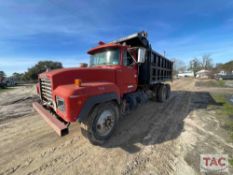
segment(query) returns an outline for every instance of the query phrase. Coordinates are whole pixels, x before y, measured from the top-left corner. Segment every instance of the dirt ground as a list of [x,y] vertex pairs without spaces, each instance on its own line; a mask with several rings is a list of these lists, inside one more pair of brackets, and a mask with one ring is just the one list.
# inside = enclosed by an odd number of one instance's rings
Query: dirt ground
[[[0,175],[18,174],[23,175],[45,174],[53,175],[66,174],[70,175],[85,174],[120,174],[124,175],[133,174],[151,174],[166,175],[170,174],[181,175],[189,175],[200,174],[199,165],[200,154],[205,153],[224,153],[229,155],[233,155],[233,144],[227,141],[228,136],[225,130],[221,129],[219,121],[215,117],[215,112],[207,110],[207,106],[214,102],[209,93],[214,91],[233,94],[233,88],[198,88],[194,86],[196,80],[188,79],[182,79],[173,81],[171,98],[165,103],[148,102],[121,120],[112,138],[103,146],[94,146],[85,138],[81,135],[79,124],[77,123],[72,124],[70,128],[70,134],[62,138],[56,135],[55,133],[31,107],[31,102],[37,100],[35,93],[35,89],[30,86],[26,86],[18,87],[12,90],[0,93]],[[229,166],[229,174],[233,174],[233,170]]]

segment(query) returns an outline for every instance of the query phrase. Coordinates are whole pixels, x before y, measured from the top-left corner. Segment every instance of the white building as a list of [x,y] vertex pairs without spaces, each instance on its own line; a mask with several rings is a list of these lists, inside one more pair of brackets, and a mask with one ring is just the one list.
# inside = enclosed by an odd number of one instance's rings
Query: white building
[[181,77],[194,77],[194,72],[192,71],[185,71],[183,72],[177,74],[179,75],[176,75],[180,78]]
[[197,72],[196,73],[196,78],[203,78],[203,79],[207,78],[211,78],[211,71],[203,69]]
[[218,73],[216,74],[221,75],[226,75],[228,73],[223,70],[222,70]]

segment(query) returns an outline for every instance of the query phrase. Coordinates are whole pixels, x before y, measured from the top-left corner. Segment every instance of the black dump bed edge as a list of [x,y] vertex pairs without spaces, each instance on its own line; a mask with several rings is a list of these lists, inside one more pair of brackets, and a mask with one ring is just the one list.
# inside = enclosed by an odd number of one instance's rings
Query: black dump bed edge
[[145,62],[139,65],[139,84],[155,84],[163,81],[167,81],[172,80],[172,76],[173,62],[164,56],[153,50],[152,51],[151,45],[148,40],[147,37],[147,33],[143,31],[119,39],[111,42],[112,43],[118,43],[122,44],[124,43],[133,47],[143,47],[147,49],[147,58]]

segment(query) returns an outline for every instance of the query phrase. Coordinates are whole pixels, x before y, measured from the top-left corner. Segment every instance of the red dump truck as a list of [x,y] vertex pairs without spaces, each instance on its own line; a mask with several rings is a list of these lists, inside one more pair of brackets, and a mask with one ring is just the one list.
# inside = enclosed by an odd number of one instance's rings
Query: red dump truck
[[119,118],[142,104],[146,103],[149,99],[153,98],[160,102],[164,102],[169,98],[170,92],[170,85],[164,82],[172,80],[172,72],[173,62],[163,56],[152,49],[147,37],[147,32],[140,32],[108,43],[100,42],[98,46],[91,49],[87,52],[90,56],[90,63],[88,67],[72,68],[66,68],[45,72],[38,76],[37,92],[40,97],[41,101],[33,103],[34,108],[60,136],[67,134],[70,123],[79,121],[81,124],[81,129],[93,144],[102,144],[110,138],[117,125]]

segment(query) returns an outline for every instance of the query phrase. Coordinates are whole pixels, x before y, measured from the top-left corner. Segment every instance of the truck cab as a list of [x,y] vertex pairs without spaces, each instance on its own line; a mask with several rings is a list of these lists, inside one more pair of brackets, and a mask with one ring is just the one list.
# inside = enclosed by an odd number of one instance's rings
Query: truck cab
[[[40,81],[37,85],[37,91],[42,103],[34,103],[33,106],[50,125],[60,136],[68,133],[68,127],[71,122],[81,122],[82,130],[92,143],[98,144],[102,144],[110,137],[118,122],[120,115],[124,115],[136,107],[140,104],[144,103],[149,99],[147,91],[151,90],[160,97],[160,102],[167,99],[170,89],[168,85],[162,87],[162,81],[172,78],[171,73],[172,65],[170,61],[161,56],[151,59],[152,54],[157,55],[151,49],[145,32],[141,32],[109,43],[100,42],[98,46],[91,49],[87,52],[90,56],[90,62],[89,67],[60,69],[42,73],[38,76]],[[158,71],[162,72],[157,72],[152,69],[159,66],[164,66]],[[153,62],[160,61],[157,65],[152,65]]]
[[123,46],[119,44],[103,44],[87,52],[91,55],[90,58],[90,68],[99,67],[97,68],[106,69],[114,69],[115,71],[115,80],[114,82],[118,87],[120,91],[120,95],[122,96],[126,93],[128,93],[136,90],[138,82],[138,69],[137,60],[135,52],[130,53],[130,49],[126,46]]

